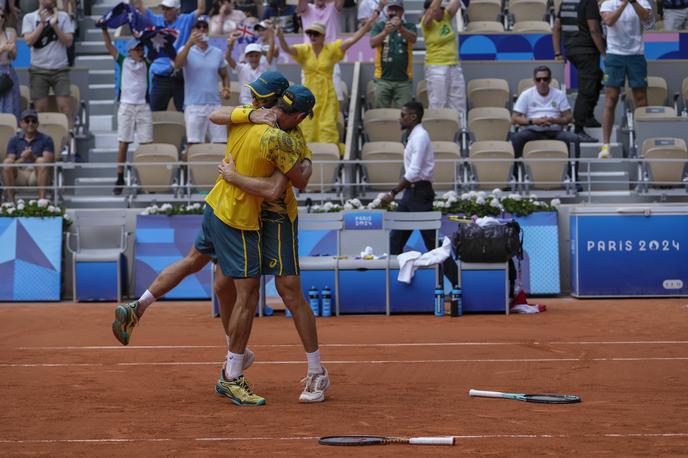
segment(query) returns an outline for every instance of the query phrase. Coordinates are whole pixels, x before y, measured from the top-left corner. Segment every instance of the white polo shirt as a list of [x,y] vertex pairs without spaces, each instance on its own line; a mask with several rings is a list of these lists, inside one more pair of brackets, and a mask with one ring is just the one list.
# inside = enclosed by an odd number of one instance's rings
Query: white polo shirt
[[[531,87],[522,92],[513,107],[513,111],[524,114],[529,119],[535,119],[547,117],[560,117],[563,112],[572,109],[566,96],[561,90],[550,87],[547,96],[541,96],[535,87]],[[561,130],[561,126],[557,125],[553,125],[548,127],[540,126],[528,126],[529,129],[540,131],[546,131]]]
[[422,125],[423,124],[417,124],[410,133],[408,139],[404,152],[404,167],[405,169],[404,178],[411,183],[422,181],[432,181],[435,161],[430,137],[428,133]]
[[[612,26],[607,26],[607,53],[619,55],[644,55],[644,46],[642,36],[643,28],[639,17],[630,2],[624,9],[616,23]],[[600,13],[616,11],[622,3],[621,0],[605,0],[600,7]],[[643,8],[648,10],[652,10],[650,4],[645,0],[637,0],[639,5]]]

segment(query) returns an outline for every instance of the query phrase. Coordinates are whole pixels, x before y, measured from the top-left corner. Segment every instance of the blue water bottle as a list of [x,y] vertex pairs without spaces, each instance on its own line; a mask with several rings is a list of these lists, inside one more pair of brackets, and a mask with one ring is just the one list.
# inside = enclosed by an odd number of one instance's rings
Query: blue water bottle
[[453,285],[451,292],[451,296],[450,315],[453,317],[458,317],[462,315],[462,293],[461,288],[457,285]]
[[274,312],[273,308],[267,305],[266,304],[263,308],[263,316],[271,316],[275,313]]
[[320,303],[319,298],[319,292],[313,285],[308,292],[309,304],[315,317],[319,316]]
[[331,291],[327,285],[321,290],[321,317],[332,317],[332,298]]
[[435,299],[434,309],[434,313],[436,317],[440,317],[444,316],[444,291],[442,285],[437,285],[435,289],[434,295]]

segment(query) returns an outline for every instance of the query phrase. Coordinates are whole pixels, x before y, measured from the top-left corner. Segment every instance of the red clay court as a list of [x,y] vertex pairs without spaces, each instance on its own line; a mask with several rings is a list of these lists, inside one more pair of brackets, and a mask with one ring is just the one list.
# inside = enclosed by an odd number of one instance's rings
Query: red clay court
[[[0,450],[2,455],[107,456],[303,455],[430,456],[482,455],[487,456],[680,456],[688,454],[688,400],[684,397],[688,372],[688,299],[590,300],[545,299],[549,311],[535,315],[472,315],[456,318],[419,315],[391,316],[348,316],[318,319],[322,356],[334,382],[325,404],[299,405],[300,380],[305,374],[305,357],[290,319],[282,315],[255,320],[250,344],[259,359],[247,373],[257,392],[268,400],[266,407],[237,407],[213,392],[225,351],[220,321],[211,317],[209,302],[161,302],[151,307],[135,332],[130,347],[121,347],[110,332],[114,304],[0,304],[1,390]],[[453,447],[394,445],[363,448],[336,448],[317,445],[317,437],[338,434],[364,434],[406,436],[455,435],[458,443]],[[549,392],[581,395],[583,403],[568,405],[543,405],[504,400],[467,397],[469,388],[517,392]]]

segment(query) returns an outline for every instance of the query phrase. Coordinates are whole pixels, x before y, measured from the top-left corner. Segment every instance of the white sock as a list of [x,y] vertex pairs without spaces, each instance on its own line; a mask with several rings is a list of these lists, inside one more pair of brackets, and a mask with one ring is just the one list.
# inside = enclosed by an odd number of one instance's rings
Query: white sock
[[310,353],[307,352],[306,354],[308,365],[308,373],[321,373],[322,371],[320,353],[319,349],[314,352]]
[[140,316],[142,315],[148,306],[154,303],[156,299],[149,290],[146,290],[138,300],[138,304],[137,308]]
[[226,337],[227,348],[229,349],[231,345],[231,340],[230,336],[226,335],[225,337]]
[[237,378],[242,375],[243,369],[242,370],[244,354],[238,354],[229,352],[228,354],[227,363],[225,371],[225,376],[228,380],[232,380]]

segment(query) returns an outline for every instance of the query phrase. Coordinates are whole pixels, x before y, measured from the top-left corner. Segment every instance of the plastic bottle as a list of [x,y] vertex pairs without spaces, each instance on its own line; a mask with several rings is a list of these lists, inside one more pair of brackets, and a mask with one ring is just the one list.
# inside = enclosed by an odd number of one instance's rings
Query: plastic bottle
[[319,298],[319,293],[315,286],[312,286],[308,292],[309,304],[315,317],[319,316],[320,303]]
[[267,305],[265,305],[263,309],[263,316],[271,316],[275,313],[274,312],[273,308]]
[[434,307],[434,313],[436,317],[440,317],[444,316],[444,291],[442,285],[437,285],[435,289],[434,296],[435,300]]
[[458,285],[454,285],[451,291],[450,315],[453,317],[457,317],[462,315],[462,293],[461,289]]
[[332,298],[331,291],[327,285],[321,290],[321,317],[332,317]]

